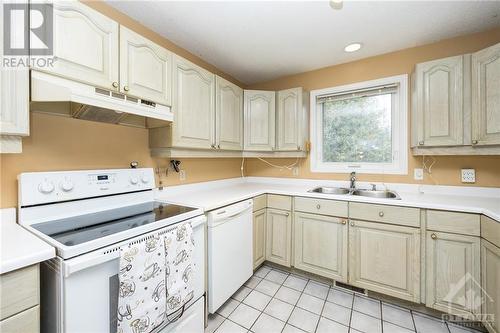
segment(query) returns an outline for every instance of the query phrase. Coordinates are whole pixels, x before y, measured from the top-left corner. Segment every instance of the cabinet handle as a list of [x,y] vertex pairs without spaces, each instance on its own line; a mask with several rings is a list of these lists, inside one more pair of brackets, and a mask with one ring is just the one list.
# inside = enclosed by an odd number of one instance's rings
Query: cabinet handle
[[352,220],[350,223],[350,226],[354,226],[354,222]]
[[289,215],[288,211],[287,213],[283,214],[288,217]]
[[346,225],[347,223],[347,222],[344,218],[341,222],[342,225]]
[[380,211],[379,214],[380,217],[383,217],[384,216],[384,212],[382,211]]
[[320,203],[319,205],[318,203],[316,206],[317,209],[320,209],[321,207]]
[[478,144],[478,140],[472,140],[472,144],[474,145]]
[[217,148],[218,149],[220,149],[220,145],[218,143]]
[[418,144],[420,145],[424,145],[424,141],[419,141]]
[[124,91],[128,92],[129,91],[129,87],[127,86],[125,86],[123,87]]
[[118,82],[113,82],[112,85],[114,88],[118,88]]
[[434,232],[432,235],[431,233],[431,237],[433,240],[437,239],[437,236]]
[[299,151],[301,150],[301,146],[299,144],[297,147],[298,152]]
[[211,148],[214,149],[216,148],[215,144],[211,144]]

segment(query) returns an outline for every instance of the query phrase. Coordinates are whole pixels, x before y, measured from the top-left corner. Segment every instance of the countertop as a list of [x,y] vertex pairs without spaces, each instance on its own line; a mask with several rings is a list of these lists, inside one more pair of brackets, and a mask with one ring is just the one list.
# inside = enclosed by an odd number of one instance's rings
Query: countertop
[[[319,186],[330,186],[349,187],[349,182],[282,178],[254,177],[247,177],[167,187],[162,190],[157,190],[157,197],[169,202],[184,205],[200,207],[206,211],[212,210],[266,193],[296,196],[313,197],[327,199],[381,204],[444,210],[483,214],[495,220],[500,222],[500,188],[469,187],[463,186],[448,186],[383,183],[376,183],[378,189],[388,189],[397,191],[402,200],[386,199],[378,199],[346,195],[333,195],[307,192],[313,188]],[[358,182],[357,188],[370,188],[370,184]]]
[[52,246],[48,244],[20,226],[16,222],[16,208],[10,208],[8,209],[1,209],[0,212],[0,274],[8,273],[8,272],[35,264],[55,257],[55,250]]

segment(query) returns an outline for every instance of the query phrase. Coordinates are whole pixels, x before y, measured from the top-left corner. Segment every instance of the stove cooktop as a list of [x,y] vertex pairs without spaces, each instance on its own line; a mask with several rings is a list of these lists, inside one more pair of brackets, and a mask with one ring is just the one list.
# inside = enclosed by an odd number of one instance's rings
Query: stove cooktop
[[32,225],[33,228],[52,238],[58,242],[67,246],[73,246],[131,229],[150,224],[181,214],[195,210],[196,208],[163,203],[161,202],[153,201],[145,203],[119,208],[100,211],[96,213],[80,215],[72,217]]

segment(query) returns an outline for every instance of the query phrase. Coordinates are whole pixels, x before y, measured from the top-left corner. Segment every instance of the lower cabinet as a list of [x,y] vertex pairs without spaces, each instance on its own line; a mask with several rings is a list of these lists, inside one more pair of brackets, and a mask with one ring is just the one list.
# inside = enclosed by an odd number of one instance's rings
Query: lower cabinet
[[427,231],[426,238],[426,306],[448,313],[470,319],[474,319],[474,314],[481,312],[480,251],[480,238],[478,237],[439,232]]
[[419,302],[420,296],[420,229],[417,228],[354,220],[350,220],[349,229],[349,283],[355,286],[378,292],[410,301]]
[[266,253],[266,246],[265,248],[266,240],[266,208],[253,212],[253,260],[254,264],[253,267],[256,268],[265,261]]
[[481,245],[482,275],[483,300],[484,300],[482,311],[481,313],[486,316],[483,320],[483,322],[490,332],[500,333],[500,253],[500,249],[487,241],[483,240]]
[[322,276],[343,282],[347,282],[347,241],[348,231],[346,219],[335,217],[314,214],[302,213],[294,213],[294,250],[295,254],[294,267]]
[[292,222],[291,215],[289,211],[268,208],[266,216],[266,260],[288,267],[291,267],[291,238]]

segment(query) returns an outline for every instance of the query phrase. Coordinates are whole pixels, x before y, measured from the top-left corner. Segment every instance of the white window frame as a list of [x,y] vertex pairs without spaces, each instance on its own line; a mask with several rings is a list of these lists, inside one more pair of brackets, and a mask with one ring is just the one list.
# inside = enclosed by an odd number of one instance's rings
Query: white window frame
[[[311,172],[328,173],[346,173],[354,171],[358,173],[385,174],[408,174],[408,75],[405,74],[346,85],[310,91],[310,122],[311,144],[310,166]],[[394,109],[392,110],[391,121],[392,139],[393,163],[360,163],[322,162],[322,117],[322,107],[317,101],[317,97],[330,94],[335,94],[352,91],[372,88],[392,84],[398,84],[398,91],[395,95]]]

